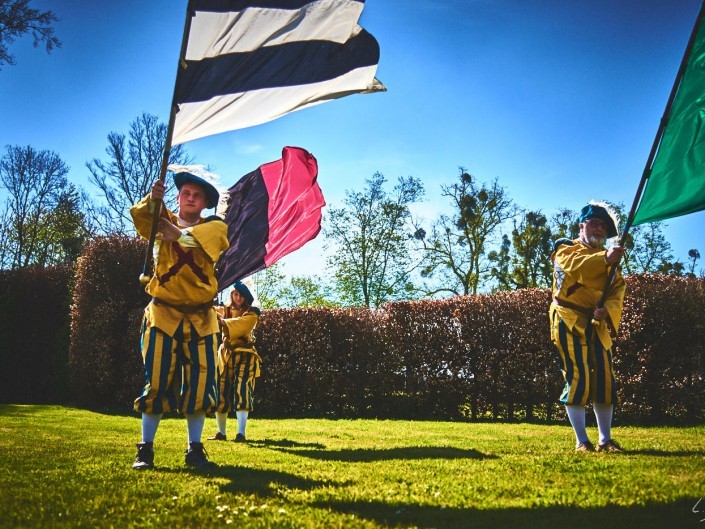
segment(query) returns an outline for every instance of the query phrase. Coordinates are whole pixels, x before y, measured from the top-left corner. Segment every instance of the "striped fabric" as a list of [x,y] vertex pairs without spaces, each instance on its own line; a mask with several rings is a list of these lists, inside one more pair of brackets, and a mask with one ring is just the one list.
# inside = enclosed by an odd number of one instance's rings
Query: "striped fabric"
[[215,348],[218,341],[218,334],[200,337],[189,323],[186,329],[182,321],[173,338],[156,327],[148,327],[143,323],[141,347],[145,371],[145,384],[142,394],[134,401],[134,411],[155,414],[178,410],[182,413],[191,414],[197,411],[212,411],[217,403]]
[[276,119],[290,112],[356,93],[382,91],[384,87],[375,77],[379,56],[379,46],[374,38],[357,24],[364,5],[364,0],[190,0],[189,9],[192,15],[184,62],[178,71],[174,101],[178,106],[172,141],[174,145],[209,135],[252,126]]
[[217,411],[223,413],[234,411],[253,411],[254,393],[256,378],[260,376],[260,362],[256,355],[250,353],[234,351],[229,357],[222,372],[218,374],[219,401]]
[[585,335],[576,328],[571,332],[560,318],[558,324],[558,339],[555,343],[560,357],[561,369],[566,384],[560,399],[566,405],[585,405],[589,402],[609,404],[617,404],[617,386],[613,371],[611,350],[604,349],[599,339],[595,336],[592,325],[588,326]]

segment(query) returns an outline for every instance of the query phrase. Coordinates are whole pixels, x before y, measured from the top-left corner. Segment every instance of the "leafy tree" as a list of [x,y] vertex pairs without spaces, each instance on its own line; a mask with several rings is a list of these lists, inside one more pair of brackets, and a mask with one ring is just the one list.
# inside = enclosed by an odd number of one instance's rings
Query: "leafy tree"
[[[624,244],[626,251],[622,261],[623,271],[628,274],[637,273],[673,273],[677,270],[682,270],[682,263],[672,263],[673,256],[670,243],[666,239],[663,233],[664,224],[660,222],[654,222],[636,226],[632,226],[627,234]],[[624,205],[620,202],[612,206],[620,216],[619,230],[621,236],[627,219]]]
[[684,264],[678,261],[673,262],[669,261],[662,261],[657,267],[654,271],[661,274],[667,275],[684,276],[685,268]]
[[0,67],[4,64],[15,65],[15,57],[8,50],[8,45],[13,43],[15,39],[27,33],[31,33],[34,39],[33,44],[36,49],[43,42],[46,50],[49,54],[56,47],[61,47],[61,43],[54,35],[54,29],[51,23],[59,20],[52,11],[41,12],[28,6],[30,0],[1,0],[0,5]]
[[552,235],[554,241],[560,238],[567,238],[573,240],[579,237],[579,214],[576,212],[566,208],[562,208],[550,218],[549,225]]
[[45,261],[49,263],[66,263],[76,261],[81,254],[85,243],[90,234],[90,229],[87,225],[83,208],[83,199],[79,192],[73,184],[69,183],[65,190],[61,192],[56,205],[48,214],[45,221],[46,230]]
[[336,247],[326,262],[333,275],[334,287],[341,301],[346,305],[367,306],[378,306],[387,301],[412,297],[416,290],[410,278],[416,266],[410,253],[410,242],[412,238],[409,205],[418,201],[423,195],[424,190],[421,182],[413,177],[399,178],[390,196],[383,188],[386,180],[382,174],[376,172],[371,179],[366,180],[366,188],[361,192],[347,191],[343,207],[330,209],[324,231],[327,240],[326,247]]
[[[552,253],[552,234],[547,218],[539,212],[528,211],[518,225],[515,221],[512,233],[513,251],[510,258],[512,264],[508,266],[504,263],[504,270],[501,266],[492,270],[497,280],[501,289],[540,288],[550,287],[552,279],[552,267],[550,261],[547,257]],[[505,256],[501,251],[496,257],[498,261],[502,261]]]
[[299,307],[336,307],[341,305],[333,300],[333,295],[330,287],[325,283],[321,283],[320,279],[307,276],[293,276],[287,285],[279,292],[279,303],[281,307],[286,307],[290,308]]
[[691,261],[690,269],[688,275],[695,278],[695,273],[696,263],[700,258],[700,252],[696,249],[690,249],[688,252],[688,256]]
[[459,171],[459,182],[449,186],[442,186],[442,195],[449,198],[453,211],[452,215],[441,215],[432,228],[428,237],[423,229],[417,229],[416,238],[421,242],[425,260],[422,276],[435,279],[435,286],[425,286],[426,294],[433,295],[444,293],[455,295],[475,294],[481,285],[491,278],[492,262],[489,258],[489,246],[501,238],[500,229],[505,222],[514,218],[518,213],[518,209],[496,179],[491,184],[479,183],[461,167]]
[[[128,136],[113,132],[108,135],[108,147],[105,149],[110,161],[104,162],[95,158],[86,164],[91,174],[88,180],[97,187],[103,203],[97,204],[90,212],[91,219],[103,233],[132,233],[134,229],[129,213],[129,208],[147,195],[153,183],[159,178],[166,140],[167,126],[159,122],[156,116],[144,113],[131,123]],[[183,165],[191,162],[181,144],[170,148],[169,163]],[[169,205],[173,204],[173,190],[165,202]]]
[[286,276],[281,270],[280,263],[276,263],[257,273],[253,276],[254,285],[261,308],[266,309],[305,307],[333,307],[339,305],[332,300],[332,293],[330,288],[326,283],[322,283],[320,279],[304,276],[293,276],[288,281]]
[[512,245],[509,235],[503,234],[499,251],[493,250],[488,253],[488,258],[493,264],[489,274],[497,281],[499,290],[511,290],[513,287],[510,280],[510,266],[512,261],[512,257],[511,253]]
[[279,298],[279,294],[286,284],[286,275],[282,272],[280,263],[274,263],[274,264],[258,272],[252,276],[257,298],[262,309],[271,309],[280,308]]
[[3,223],[2,252],[2,267],[21,268],[36,264],[41,266],[54,263],[72,261],[78,256],[84,240],[89,234],[84,223],[78,191],[66,178],[69,169],[56,153],[49,151],[37,151],[30,146],[7,146],[5,155],[0,159],[0,186],[7,190],[9,196],[0,217]]

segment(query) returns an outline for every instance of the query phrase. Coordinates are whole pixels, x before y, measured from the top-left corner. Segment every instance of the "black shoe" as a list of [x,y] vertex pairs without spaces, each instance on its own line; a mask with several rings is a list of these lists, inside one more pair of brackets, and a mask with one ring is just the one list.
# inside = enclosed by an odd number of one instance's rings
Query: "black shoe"
[[620,445],[615,441],[611,439],[602,444],[598,444],[597,448],[597,452],[620,453],[624,451]]
[[140,470],[153,469],[154,465],[154,459],[153,442],[137,443],[138,451],[131,469]]
[[576,447],[575,451],[578,452],[595,452],[595,447],[589,440],[582,443]]
[[216,467],[215,463],[208,461],[206,452],[202,443],[192,442],[189,446],[185,453],[185,465],[196,468],[205,468]]
[[217,432],[214,436],[206,438],[208,439],[206,440],[226,441],[227,440],[227,436],[226,435],[219,432]]
[[238,433],[235,438],[234,441],[235,442],[246,442],[246,437],[242,434]]

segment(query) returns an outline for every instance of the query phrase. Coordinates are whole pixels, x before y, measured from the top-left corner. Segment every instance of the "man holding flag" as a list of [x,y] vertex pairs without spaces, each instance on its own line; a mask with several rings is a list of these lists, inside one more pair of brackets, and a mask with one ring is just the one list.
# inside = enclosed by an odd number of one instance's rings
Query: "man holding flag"
[[621,447],[611,439],[612,408],[617,401],[617,387],[613,370],[612,333],[616,335],[621,317],[625,287],[621,273],[617,272],[606,299],[600,303],[611,267],[616,267],[626,249],[618,245],[605,249],[606,240],[618,236],[616,216],[607,203],[591,202],[581,210],[579,239],[561,239],[556,241],[551,259],[554,265],[553,298],[549,313],[552,339],[558,350],[565,387],[560,399],[564,404],[576,437],[576,452],[595,451],[595,447],[588,438],[585,426],[585,406],[591,401],[596,416],[599,432],[598,451],[621,452]]
[[[132,468],[138,470],[154,468],[153,441],[163,413],[178,410],[186,415],[188,431],[188,447],[185,454],[185,463],[190,466],[203,467],[209,464],[201,440],[206,413],[213,410],[217,402],[216,377],[216,354],[219,338],[219,327],[213,301],[216,296],[218,284],[214,272],[215,263],[228,246],[227,227],[220,217],[201,217],[202,210],[217,206],[219,194],[214,186],[202,178],[188,172],[179,172],[173,177],[177,188],[178,215],[164,209],[159,221],[154,250],[154,272],[145,289],[152,298],[146,309],[142,327],[141,350],[145,368],[145,385],[142,393],[135,401],[134,410],[142,413],[142,439]],[[130,209],[137,232],[146,240],[150,237],[154,207],[159,207],[165,191],[164,183],[159,179],[153,186],[149,195]]]
[[[150,194],[131,210],[138,233],[149,241],[141,278],[153,300],[145,311],[142,344],[147,381],[142,395],[135,402],[135,409],[142,412],[143,437],[133,469],[153,468],[153,440],[162,412],[178,408],[187,415],[189,436],[186,464],[200,466],[208,463],[200,441],[206,412],[215,405],[215,354],[219,330],[212,302],[218,290],[273,263],[317,235],[320,229],[320,210],[326,204],[316,182],[318,170],[314,156],[300,148],[284,147],[282,160],[269,163],[245,177],[228,191],[225,220],[199,217],[202,210],[216,206],[219,194],[209,183],[189,173],[177,173],[179,216],[167,211],[166,218],[160,218],[165,177],[171,146],[222,132],[258,125],[295,111],[357,93],[367,93],[387,90],[375,77],[379,56],[378,42],[358,24],[365,0],[302,0],[293,2],[189,0],[160,175]],[[182,365],[185,383],[178,402],[175,393],[174,371]],[[217,279],[213,268],[231,241],[232,247],[220,264]],[[154,276],[148,273],[153,244],[155,257]]]

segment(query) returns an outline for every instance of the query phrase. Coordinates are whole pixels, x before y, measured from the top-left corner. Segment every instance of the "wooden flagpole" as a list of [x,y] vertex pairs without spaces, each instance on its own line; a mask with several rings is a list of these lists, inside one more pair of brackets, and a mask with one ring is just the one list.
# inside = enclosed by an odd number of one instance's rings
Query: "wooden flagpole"
[[[171,106],[170,116],[168,124],[163,156],[160,172],[159,181],[164,182],[166,174],[172,143],[172,138],[176,114],[178,110],[178,106],[175,102],[179,77],[181,70],[186,68],[185,56],[191,23],[194,13],[190,8],[190,0],[187,5],[187,10],[178,65]],[[158,224],[162,209],[163,201],[158,199],[155,204],[152,221],[151,231],[142,271],[139,280],[141,284],[146,285],[150,280],[150,275],[148,274],[150,262],[158,229]]]
[[[623,231],[619,241],[619,246],[623,246],[636,214],[640,200],[642,196],[644,188],[651,174],[654,160],[659,147],[667,124],[671,114],[672,106],[679,88],[687,66],[698,29],[705,15],[705,0],[702,4],[679,68],[653,143],[632,205]],[[598,307],[603,307],[606,300],[609,294],[611,286],[615,278],[618,263],[614,263],[611,267]]]

